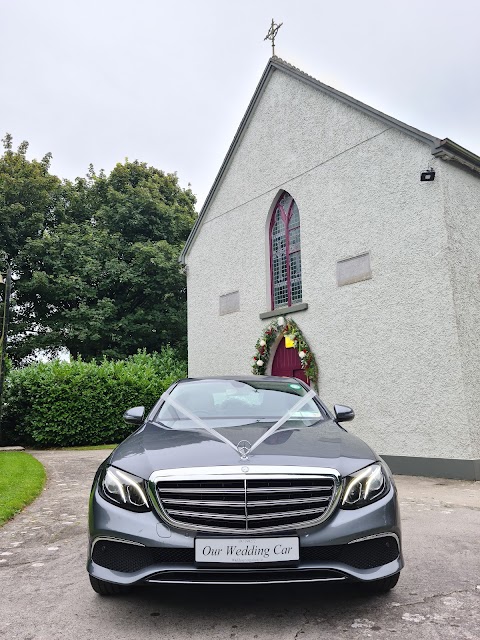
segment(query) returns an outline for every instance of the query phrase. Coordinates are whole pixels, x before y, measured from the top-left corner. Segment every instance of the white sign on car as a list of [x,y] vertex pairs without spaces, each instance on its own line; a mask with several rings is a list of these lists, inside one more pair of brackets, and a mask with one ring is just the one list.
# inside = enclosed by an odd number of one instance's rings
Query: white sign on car
[[195,562],[224,563],[265,563],[295,561],[299,560],[299,541],[297,537],[285,537],[281,538],[239,538],[235,539],[203,538],[195,538]]

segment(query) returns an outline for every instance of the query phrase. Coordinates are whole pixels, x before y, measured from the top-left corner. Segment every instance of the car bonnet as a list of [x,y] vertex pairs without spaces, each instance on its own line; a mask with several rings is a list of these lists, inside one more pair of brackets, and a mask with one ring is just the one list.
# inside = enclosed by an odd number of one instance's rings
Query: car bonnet
[[[233,448],[211,436],[208,432],[199,429],[185,430],[169,429],[152,422],[148,422],[124,441],[112,454],[108,462],[113,465],[147,480],[154,471],[166,469],[219,466],[244,464],[245,460]],[[344,477],[378,460],[372,449],[359,438],[347,432],[332,420],[327,419],[310,426],[297,426],[279,429],[259,445],[248,457],[246,463],[251,467],[256,465],[303,466],[335,469]],[[254,443],[271,427],[271,423],[254,423],[249,425],[218,429],[235,445],[243,440]]]

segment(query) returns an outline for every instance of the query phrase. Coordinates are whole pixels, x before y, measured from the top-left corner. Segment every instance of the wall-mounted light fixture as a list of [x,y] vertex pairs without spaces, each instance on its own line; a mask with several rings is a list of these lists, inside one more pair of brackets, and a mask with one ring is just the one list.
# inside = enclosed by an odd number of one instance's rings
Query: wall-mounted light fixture
[[420,179],[422,182],[425,181],[433,181],[435,178],[435,170],[432,168],[426,170],[421,172],[421,176]]

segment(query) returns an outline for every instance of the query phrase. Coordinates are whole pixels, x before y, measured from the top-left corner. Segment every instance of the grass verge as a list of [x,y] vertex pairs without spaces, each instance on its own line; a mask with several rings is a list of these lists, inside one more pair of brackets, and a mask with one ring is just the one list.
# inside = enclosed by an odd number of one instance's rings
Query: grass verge
[[46,475],[43,465],[35,458],[25,452],[0,452],[0,526],[33,501],[41,492],[45,483]]

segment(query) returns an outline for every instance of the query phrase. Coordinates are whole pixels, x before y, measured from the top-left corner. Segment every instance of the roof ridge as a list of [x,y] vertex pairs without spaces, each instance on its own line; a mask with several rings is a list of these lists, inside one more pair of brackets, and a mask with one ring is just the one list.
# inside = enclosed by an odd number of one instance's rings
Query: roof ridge
[[457,144],[447,138],[442,140],[427,133],[415,128],[368,105],[337,89],[326,84],[279,57],[273,54],[269,59],[267,64],[222,164],[187,240],[179,258],[180,263],[185,264],[186,255],[195,238],[217,189],[220,184],[232,158],[238,144],[271,75],[277,69],[303,82],[364,113],[430,146],[432,155],[447,160],[452,160],[480,174],[480,157]]
[[440,138],[418,129],[381,111],[362,101],[334,87],[328,85],[281,58],[275,57],[275,59],[271,58],[270,64],[275,68],[280,69],[287,73],[291,73],[309,83],[315,88],[323,91],[353,107],[396,128],[400,129],[404,132],[430,145],[435,146],[440,143]]
[[273,56],[269,59],[271,60],[280,62],[284,65],[300,73],[304,76],[310,79],[336,91],[340,91],[324,83],[324,82],[302,70],[302,69],[283,59],[278,56]]

